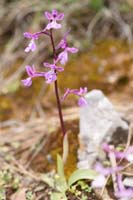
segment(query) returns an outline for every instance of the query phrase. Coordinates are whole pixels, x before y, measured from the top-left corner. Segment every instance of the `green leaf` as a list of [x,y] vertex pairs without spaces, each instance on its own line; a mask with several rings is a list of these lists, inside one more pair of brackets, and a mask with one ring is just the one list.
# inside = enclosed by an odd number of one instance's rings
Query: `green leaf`
[[56,188],[57,190],[61,192],[65,192],[66,191],[68,187],[65,176],[64,172],[64,168],[62,159],[59,154],[58,156],[57,154],[57,172],[59,176],[58,177],[57,176],[55,180]]
[[63,178],[59,177],[55,179],[55,184],[56,190],[62,193],[66,191],[68,188],[68,186],[66,180]]
[[51,200],[67,200],[66,195],[64,193],[60,193],[54,192],[56,193],[52,193],[50,199]]
[[43,182],[47,183],[50,187],[54,188],[54,181],[53,177],[50,177],[46,174],[42,174],[41,178]]
[[60,155],[58,153],[57,158],[57,172],[59,176],[64,178],[65,177],[64,172],[64,168],[63,161]]
[[75,171],[74,171],[70,177],[69,177],[68,181],[68,185],[69,187],[74,183],[79,180],[84,179],[94,180],[96,178],[97,174],[94,170],[83,169],[79,169]]

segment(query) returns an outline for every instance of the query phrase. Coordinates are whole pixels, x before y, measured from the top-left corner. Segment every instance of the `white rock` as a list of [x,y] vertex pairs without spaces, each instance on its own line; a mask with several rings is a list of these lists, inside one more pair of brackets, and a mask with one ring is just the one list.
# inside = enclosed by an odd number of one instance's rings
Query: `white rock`
[[[80,132],[79,134],[80,148],[78,152],[78,156],[79,160],[78,165],[79,168],[87,168],[85,167],[91,168],[99,153],[99,149],[101,146],[103,142],[107,142],[111,141],[112,136],[118,127],[120,127],[125,130],[128,130],[128,124],[120,118],[120,116],[118,112],[117,112],[112,104],[106,96],[99,90],[92,90],[91,92],[87,93],[85,97],[88,103],[88,105],[80,108]],[[82,162],[85,162],[83,161],[88,161],[88,166],[83,166]]]
[[131,187],[133,187],[133,177],[127,177],[129,178],[125,178],[123,182],[124,186]]

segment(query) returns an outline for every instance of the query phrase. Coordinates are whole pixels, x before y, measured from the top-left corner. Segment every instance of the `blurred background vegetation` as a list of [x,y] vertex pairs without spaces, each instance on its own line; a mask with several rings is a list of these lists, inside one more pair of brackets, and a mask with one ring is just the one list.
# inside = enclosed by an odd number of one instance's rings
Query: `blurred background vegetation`
[[[34,80],[33,86],[27,89],[22,87],[21,83],[21,79],[26,77],[25,71],[25,67],[27,64],[31,65],[34,63],[35,67],[42,70],[42,62],[51,60],[52,56],[52,50],[50,46],[50,41],[41,37],[38,41],[37,45],[38,47],[36,52],[27,54],[24,51],[29,41],[23,37],[23,33],[27,31],[33,33],[38,31],[44,28],[47,22],[43,15],[44,11],[55,9],[65,13],[65,17],[62,30],[55,31],[54,39],[57,44],[64,32],[71,28],[71,31],[68,40],[71,46],[79,47],[79,51],[78,55],[71,56],[69,63],[65,67],[65,71],[59,77],[60,91],[62,95],[65,87],[78,88],[81,86],[87,86],[89,90],[93,88],[99,88],[108,94],[116,92],[118,93],[126,91],[130,96],[132,95],[133,83],[133,65],[132,61],[133,55],[133,0],[63,0],[59,0],[55,1],[51,0],[34,0],[30,1],[26,0],[1,0],[0,3],[0,85],[0,120],[5,120],[15,118],[24,120],[36,115],[43,116],[44,112],[53,108],[55,101],[52,91],[53,90],[52,86],[46,85],[42,79],[38,79]],[[69,99],[64,103],[64,107],[75,105],[75,100]]]

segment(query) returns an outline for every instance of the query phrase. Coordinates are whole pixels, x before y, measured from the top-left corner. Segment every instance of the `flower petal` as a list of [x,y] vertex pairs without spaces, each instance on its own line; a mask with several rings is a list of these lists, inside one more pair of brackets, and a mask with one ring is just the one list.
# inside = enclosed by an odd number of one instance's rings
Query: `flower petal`
[[68,54],[66,50],[62,52],[58,55],[58,59],[62,65],[65,65],[68,60]]
[[28,47],[25,48],[25,52],[27,52],[32,51],[32,52],[36,50],[36,45],[34,41],[35,40],[31,40],[28,46]]
[[64,68],[62,67],[55,66],[55,69],[59,72],[65,71],[64,70]]
[[122,179],[122,175],[120,174],[118,174],[117,177],[118,190],[115,194],[116,197],[121,198],[122,197],[123,198],[124,197],[130,199],[132,196],[133,198],[133,189],[129,188],[127,190],[124,186]]
[[61,28],[61,24],[59,24],[54,20],[48,24],[45,29],[48,30],[53,29],[51,28],[56,29],[60,29]]
[[68,95],[69,95],[71,90],[68,88],[67,88],[62,98],[61,99],[63,102]]
[[37,33],[31,34],[33,33],[26,32],[23,34],[25,38],[32,39],[38,39],[40,33],[39,32]]
[[99,175],[99,177],[98,175],[94,181],[93,180],[91,186],[94,188],[100,188],[104,187],[104,186],[106,183],[106,177],[105,179],[104,175]]
[[51,69],[51,64],[46,62],[45,62],[42,64],[46,67],[50,67]]
[[77,53],[78,51],[78,49],[74,47],[69,48],[71,47],[67,47],[67,51],[68,51],[72,53]]
[[87,87],[81,88],[81,86],[79,91],[78,89],[77,95],[82,96],[80,95],[85,95],[87,92]]
[[49,12],[46,11],[44,14],[47,19],[49,20],[53,19],[53,15]]
[[87,102],[85,98],[84,97],[80,97],[78,101],[78,105],[80,106],[84,106],[87,105]]
[[32,85],[32,81],[31,77],[29,77],[23,80],[20,81],[22,82],[24,86],[29,87]]
[[55,9],[52,10],[52,15],[53,17],[58,15],[58,11]]
[[67,44],[66,40],[62,39],[57,46],[56,49],[63,48],[64,50],[67,46]]
[[35,73],[35,69],[33,65],[32,67],[28,65],[25,67],[27,73],[30,77],[34,77],[33,76]]
[[61,13],[57,15],[56,20],[59,21],[63,20],[64,16],[64,13]]
[[127,198],[127,200],[131,199],[132,197],[133,199],[133,189],[129,188],[129,189],[120,190],[116,192],[115,191],[115,196],[118,198]]
[[56,73],[52,70],[49,71],[45,73],[46,83],[50,84],[55,81],[57,80],[57,78]]

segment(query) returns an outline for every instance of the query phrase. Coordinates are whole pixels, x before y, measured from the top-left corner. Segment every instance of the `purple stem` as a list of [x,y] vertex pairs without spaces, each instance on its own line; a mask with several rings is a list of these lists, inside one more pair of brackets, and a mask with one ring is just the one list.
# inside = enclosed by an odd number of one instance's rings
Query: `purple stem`
[[[62,111],[61,104],[59,96],[58,87],[58,82],[57,79],[54,83],[55,89],[56,98],[57,104],[59,115],[61,127],[63,135],[63,138],[65,136],[66,132],[64,123]],[[54,59],[56,59],[57,58],[56,53],[56,51],[53,38],[52,30],[50,30],[50,35],[53,51]],[[55,71],[56,73],[56,70]]]

